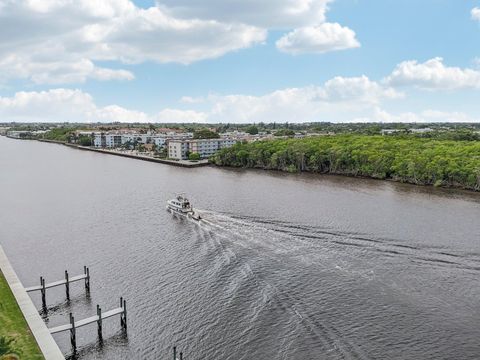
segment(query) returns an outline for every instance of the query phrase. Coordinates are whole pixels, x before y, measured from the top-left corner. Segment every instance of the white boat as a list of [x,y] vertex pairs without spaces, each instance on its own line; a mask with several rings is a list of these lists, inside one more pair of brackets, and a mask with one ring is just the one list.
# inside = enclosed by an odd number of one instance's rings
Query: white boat
[[191,205],[188,199],[183,195],[179,195],[174,199],[167,201],[167,207],[166,205],[167,210],[173,213],[190,218],[197,221],[201,219],[200,215],[198,213]]

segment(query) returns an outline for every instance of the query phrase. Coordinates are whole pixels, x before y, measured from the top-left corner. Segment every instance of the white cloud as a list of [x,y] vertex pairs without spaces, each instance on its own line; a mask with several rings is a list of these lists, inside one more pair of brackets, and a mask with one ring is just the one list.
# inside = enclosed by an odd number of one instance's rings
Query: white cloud
[[201,123],[206,122],[208,116],[206,113],[189,110],[168,109],[164,109],[155,116],[154,117],[154,122],[167,123]]
[[466,88],[480,88],[480,71],[467,68],[463,69],[458,67],[448,67],[443,64],[443,58],[437,57],[420,64],[415,60],[405,61],[397,65],[392,74],[385,79],[386,83],[392,86],[414,86],[425,89],[434,90],[452,90]]
[[463,112],[450,112],[434,110],[426,110],[419,114],[430,122],[460,122],[464,123],[471,122],[479,122],[480,119],[471,116]]
[[96,105],[91,95],[80,90],[59,88],[53,90],[37,92],[17,92],[11,97],[0,97],[0,117],[1,121],[34,122],[122,122],[126,123],[139,122],[161,122],[165,123],[172,122],[205,122],[208,114],[192,110],[165,109],[154,115],[150,115],[140,111],[127,109],[117,105],[111,105],[100,107]]
[[60,89],[38,92],[19,92],[11,97],[0,97],[0,118],[4,121],[34,121],[111,122],[115,121],[128,122],[240,122],[260,121],[298,122],[342,119],[347,120],[352,119],[352,113],[363,113],[383,99],[392,99],[402,95],[391,89],[370,80],[365,76],[350,78],[337,77],[328,81],[322,86],[311,86],[300,88],[289,88],[272,92],[262,96],[238,95],[210,95],[200,98],[185,97],[180,100],[193,106],[201,104],[208,111],[200,111],[193,109],[184,110],[168,108],[152,115],[114,105],[98,107],[90,95],[80,90]]
[[355,32],[347,27],[343,27],[337,23],[324,23],[318,26],[306,27],[296,29],[280,38],[276,43],[277,48],[284,52],[293,54],[312,53],[322,53],[360,47],[360,44],[356,38]]
[[190,104],[195,104],[204,102],[206,100],[202,97],[197,97],[183,96],[180,100],[180,102]]
[[322,90],[325,100],[334,101],[348,101],[355,100],[367,103],[377,103],[384,98],[389,98],[391,99],[403,97],[403,94],[398,92],[392,88],[384,86],[370,79],[364,75],[360,77],[336,77],[326,82]]
[[87,119],[82,121],[109,122],[121,122],[125,123],[138,122],[150,122],[149,116],[144,112],[126,109],[117,105],[111,105],[101,108],[97,108],[91,113],[86,113]]
[[16,55],[9,55],[0,60],[0,68],[3,71],[0,75],[0,79],[17,78],[29,79],[36,84],[52,84],[75,83],[82,83],[89,79],[95,79],[103,81],[110,80],[133,80],[134,76],[131,72],[124,70],[116,70],[95,66],[93,62],[87,59],[79,59],[78,61],[71,59],[68,61],[56,61],[53,59],[50,61],[36,61],[30,57],[23,57]]
[[378,107],[375,107],[371,118],[364,121],[393,122],[397,123],[400,122],[410,123],[419,122],[458,122],[465,123],[478,122],[478,119],[462,112],[451,112],[435,110],[425,110],[418,113],[406,112],[396,114],[392,114]]
[[412,112],[406,112],[398,114],[392,114],[378,107],[375,107],[372,112],[372,116],[357,122],[373,122],[392,123],[396,123],[403,122],[407,123],[424,122],[424,119],[419,115]]
[[239,95],[209,95],[203,98],[202,106],[207,106],[208,110],[200,111],[193,109],[176,109],[168,108],[154,114],[148,114],[144,112],[125,108],[115,104],[101,107],[97,105],[91,95],[82,91],[62,88],[45,91],[18,92],[10,97],[0,97],[0,117],[1,121],[34,122],[147,122],[206,123],[221,122],[225,123],[268,122],[309,122],[318,121],[351,122],[479,122],[480,119],[465,113],[452,111],[426,110],[418,113],[404,112],[393,114],[383,109],[381,99],[393,99],[400,95],[389,89],[364,77],[357,78],[335,78],[327,82],[322,86],[312,86],[301,88],[291,88],[275,91],[261,96]]
[[136,63],[146,61],[153,61],[162,63],[173,62],[188,64],[199,60],[216,58],[232,51],[243,49],[264,41],[266,37],[266,30],[243,24],[227,24],[209,20],[187,20],[172,18],[157,8],[152,7],[146,10],[142,9],[137,9],[129,16],[112,21],[107,24],[97,24],[90,37],[94,40],[95,47],[90,50],[100,58],[111,59],[131,63]]
[[106,60],[128,63],[137,63],[146,61],[189,63],[200,60],[216,58],[228,52],[246,48],[264,41],[266,37],[266,29],[240,23],[223,23],[215,20],[181,19],[172,16],[169,12],[158,7],[143,9],[137,7],[129,0],[104,0],[100,2],[92,0],[30,0],[26,1],[3,1],[0,10],[0,70],[3,80],[11,78],[26,78],[36,83],[75,83],[84,81],[89,78],[101,80],[121,79],[125,81],[134,77],[129,71],[108,69],[96,66],[95,62]]
[[324,22],[328,3],[334,0],[264,0],[260,1],[256,0],[204,0],[200,1],[184,0],[157,0],[160,7],[176,16],[184,18],[197,18],[232,23],[244,23],[264,28],[285,29],[318,24]]
[[473,66],[475,69],[480,70],[480,57],[475,57],[472,61]]
[[294,53],[313,52],[319,53],[360,46],[353,31],[338,24],[323,24],[330,0],[208,0],[202,1],[180,0],[158,0],[156,5],[145,9],[136,6],[132,0],[22,0],[0,0],[0,82],[6,82],[10,79],[26,79],[38,84],[82,83],[89,79],[104,80],[132,80],[135,76],[128,70],[98,66],[99,62],[110,61],[131,64],[146,62],[189,64],[201,60],[217,58],[227,53],[251,47],[265,42],[269,29],[297,29],[285,35],[277,44],[282,51]]
[[473,20],[480,21],[480,8],[476,7],[471,10],[471,15]]
[[141,122],[148,121],[147,115],[143,112],[127,110],[119,106],[114,105],[103,107],[98,107],[95,103],[91,95],[80,90],[75,90],[59,88],[47,91],[35,92],[17,92],[13,97],[0,97],[0,116],[3,121],[7,121],[32,122],[36,121],[55,122],[94,122],[99,121],[110,122],[114,121],[131,122]]
[[300,88],[291,88],[280,90],[261,96],[237,95],[229,95],[225,96],[215,95],[208,96],[206,100],[212,107],[208,121],[219,122],[274,122],[341,121],[348,121],[367,112],[382,99],[393,99],[403,96],[394,90],[372,81],[365,76],[349,78],[337,77],[328,81],[322,86],[312,86]]

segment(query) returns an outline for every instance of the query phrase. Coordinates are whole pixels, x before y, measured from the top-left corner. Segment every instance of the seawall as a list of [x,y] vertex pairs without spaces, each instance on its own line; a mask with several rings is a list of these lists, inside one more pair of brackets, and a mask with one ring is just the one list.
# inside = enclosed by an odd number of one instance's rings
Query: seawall
[[64,360],[65,358],[62,353],[39,314],[36,308],[19,279],[9,261],[3,249],[0,244],[0,268],[28,325],[43,355],[46,360]]
[[38,141],[59,144],[74,148],[81,150],[97,152],[112,155],[135,159],[139,160],[159,163],[174,166],[188,168],[192,168],[205,166],[209,166],[208,160],[201,160],[197,162],[192,162],[181,160],[177,161],[173,160],[161,159],[145,156],[133,154],[124,153],[102,149],[100,149],[72,144],[59,141],[42,139],[38,139]]

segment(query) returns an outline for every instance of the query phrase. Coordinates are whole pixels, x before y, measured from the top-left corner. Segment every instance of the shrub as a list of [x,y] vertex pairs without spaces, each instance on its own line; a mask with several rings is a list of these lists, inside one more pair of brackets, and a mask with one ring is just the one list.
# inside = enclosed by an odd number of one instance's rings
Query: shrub
[[194,153],[190,153],[188,157],[190,161],[197,161],[201,159],[200,154],[193,152]]

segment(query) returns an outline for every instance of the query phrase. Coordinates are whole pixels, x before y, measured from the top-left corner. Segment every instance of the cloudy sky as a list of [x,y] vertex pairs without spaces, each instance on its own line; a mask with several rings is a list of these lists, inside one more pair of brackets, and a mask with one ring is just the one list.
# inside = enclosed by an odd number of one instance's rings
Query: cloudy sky
[[235,122],[378,121],[384,122],[403,121],[480,121],[480,0],[177,0],[0,0],[0,121],[165,122]]

